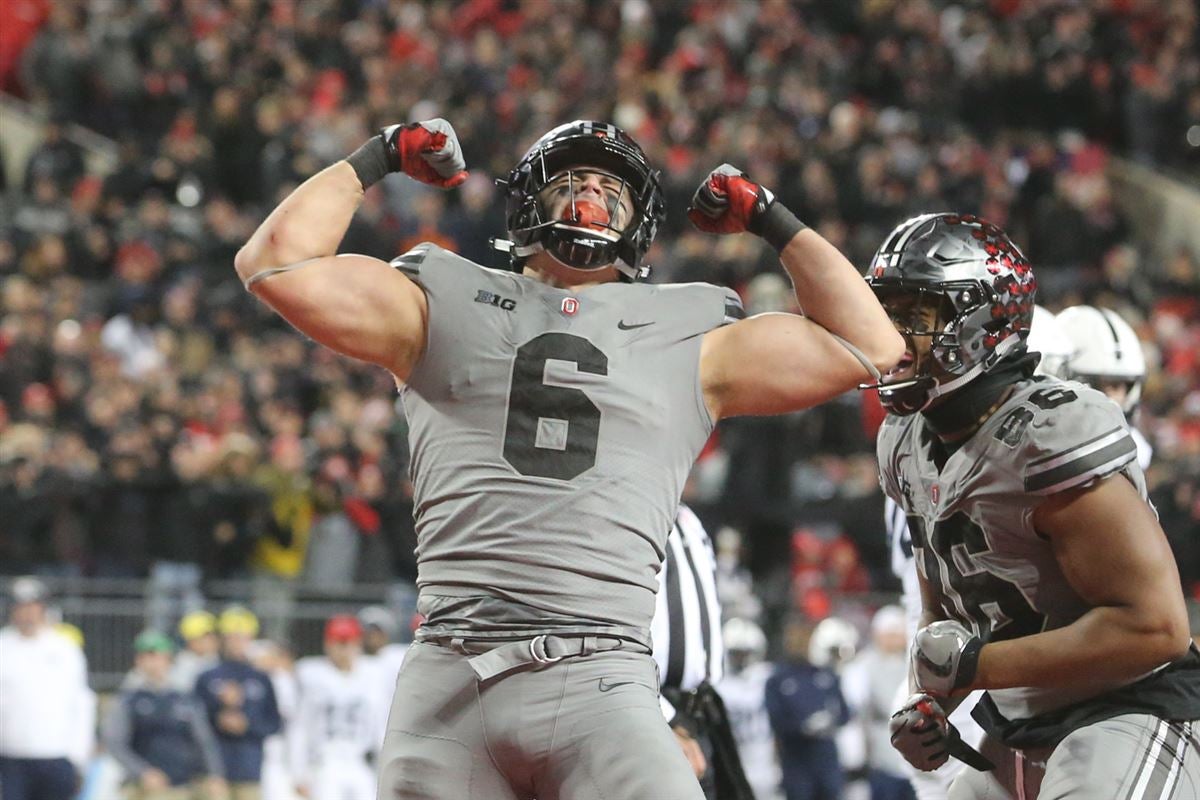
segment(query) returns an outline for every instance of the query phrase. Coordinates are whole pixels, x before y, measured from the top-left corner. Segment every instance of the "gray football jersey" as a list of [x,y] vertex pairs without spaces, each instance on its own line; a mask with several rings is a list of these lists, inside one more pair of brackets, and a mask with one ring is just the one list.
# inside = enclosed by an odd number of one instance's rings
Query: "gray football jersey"
[[487,269],[431,244],[423,244],[392,262],[423,289],[429,306],[427,348],[400,392],[408,420],[414,490],[420,608],[429,618],[430,632],[501,636],[566,630],[620,631],[647,644],[659,567],[686,476],[714,426],[702,396],[698,368],[702,334],[743,315],[734,292],[706,284],[661,285],[610,283],[570,292],[511,272]]
[[[1145,481],[1136,460],[1136,447],[1119,406],[1099,392],[1079,383],[1039,377],[1019,384],[1013,394],[960,449],[950,455],[940,473],[930,452],[932,436],[921,415],[887,417],[877,442],[883,489],[907,515],[917,568],[939,596],[943,612],[993,641],[1020,637],[1069,625],[1091,607],[1072,590],[1055,559],[1050,542],[1037,534],[1032,523],[1033,512],[1048,495],[1087,485],[1120,471],[1146,499]],[[1044,690],[1027,687],[988,691],[1001,713],[1010,720],[1030,717],[1086,698],[1091,692],[1067,689]]]

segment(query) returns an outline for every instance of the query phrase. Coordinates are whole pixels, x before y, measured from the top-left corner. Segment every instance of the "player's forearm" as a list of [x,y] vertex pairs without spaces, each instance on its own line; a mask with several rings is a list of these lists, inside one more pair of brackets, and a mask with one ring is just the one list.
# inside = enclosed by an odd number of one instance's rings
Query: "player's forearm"
[[1178,632],[1168,617],[1143,609],[1110,606],[1093,608],[1069,626],[1026,637],[986,644],[980,652],[975,680],[970,688],[997,689],[1025,686],[1038,688],[1087,687],[1100,691],[1120,686],[1182,656],[1187,650],[1188,638]]
[[839,250],[812,229],[804,229],[795,235],[780,253],[781,262],[793,282],[797,299],[807,317],[858,348],[881,372],[894,366],[904,352],[904,343],[864,280]]
[[284,199],[259,227],[237,254],[235,268],[243,282],[262,270],[277,268],[319,257],[334,255],[363,197],[363,189],[354,171],[346,161],[339,161],[308,179]]

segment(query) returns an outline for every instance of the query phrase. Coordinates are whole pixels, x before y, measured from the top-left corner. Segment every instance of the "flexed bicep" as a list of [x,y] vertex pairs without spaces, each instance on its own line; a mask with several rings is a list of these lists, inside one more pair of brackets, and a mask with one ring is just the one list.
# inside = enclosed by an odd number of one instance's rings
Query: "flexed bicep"
[[427,304],[423,291],[402,273],[381,260],[361,255],[343,255],[317,258],[302,262],[284,272],[256,282],[249,288],[297,329],[319,343],[341,354],[387,368],[401,380],[406,379],[425,347]]
[[364,190],[392,172],[404,172],[421,182],[448,188],[461,184],[468,177],[457,137],[448,122],[438,119],[386,128],[348,158],[324,169],[293,190],[271,213],[234,257],[234,267],[246,286],[304,334],[339,353],[385,367],[404,381],[425,347],[427,306],[424,294],[412,281],[380,260],[360,255],[335,256],[349,225],[362,200]]
[[706,405],[715,419],[732,416],[786,413],[817,405],[856,387],[869,376],[860,360],[836,337],[815,322],[799,315],[768,312],[711,331],[705,335],[701,350],[701,379]]

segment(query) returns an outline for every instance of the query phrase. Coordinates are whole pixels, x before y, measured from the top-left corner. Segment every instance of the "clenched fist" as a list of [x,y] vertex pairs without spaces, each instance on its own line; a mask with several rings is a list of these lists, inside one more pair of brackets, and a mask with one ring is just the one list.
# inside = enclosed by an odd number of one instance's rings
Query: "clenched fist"
[[445,120],[440,118],[417,123],[390,125],[370,139],[345,160],[353,168],[364,190],[392,172],[403,172],[421,182],[443,188],[452,188],[464,182],[468,175],[461,147],[452,126]]
[[724,164],[711,171],[695,192],[687,212],[688,217],[695,227],[706,232],[722,234],[744,232],[759,233],[759,224],[761,217],[774,202],[774,194],[752,181],[739,169],[729,164]]
[[453,128],[446,120],[439,118],[423,122],[389,126],[381,131],[391,171],[406,173],[418,181],[443,188],[451,188],[464,182],[467,177],[466,167],[460,144]]
[[949,759],[950,728],[946,715],[935,699],[926,694],[913,694],[901,708],[892,715],[889,726],[891,743],[914,768],[923,771],[932,771],[943,765]]

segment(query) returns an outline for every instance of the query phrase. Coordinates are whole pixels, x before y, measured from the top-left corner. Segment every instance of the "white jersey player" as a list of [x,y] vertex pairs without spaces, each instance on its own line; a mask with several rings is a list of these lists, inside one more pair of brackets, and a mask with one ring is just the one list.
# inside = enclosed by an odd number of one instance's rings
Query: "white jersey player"
[[722,628],[729,668],[716,687],[725,703],[732,731],[737,744],[745,774],[758,800],[774,800],[780,796],[781,775],[774,738],[765,704],[765,688],[774,668],[765,659],[767,644],[766,638],[759,626],[747,620],[733,617]]
[[1058,324],[1071,346],[1072,352],[1060,377],[1084,383],[1104,393],[1121,407],[1130,423],[1130,434],[1136,444],[1138,465],[1144,470],[1150,466],[1153,450],[1145,436],[1132,424],[1140,399],[1146,372],[1145,358],[1136,332],[1113,310],[1081,305],[1064,309],[1057,317]]
[[325,628],[325,656],[302,659],[296,669],[299,686],[299,706],[288,737],[292,773],[299,793],[313,800],[375,800],[376,781],[373,763],[381,744],[379,733],[382,727],[378,719],[386,707],[381,705],[375,668],[361,659],[362,630],[357,619],[351,616],[336,616],[329,619]]
[[[382,606],[370,606],[362,609],[357,616],[363,631],[362,647],[363,651],[362,661],[374,668],[376,675],[375,683],[380,693],[381,708],[387,709],[390,705],[400,670],[409,648],[408,644],[392,641],[396,636],[398,625],[394,614]],[[381,741],[386,732],[387,713],[378,714]]]

